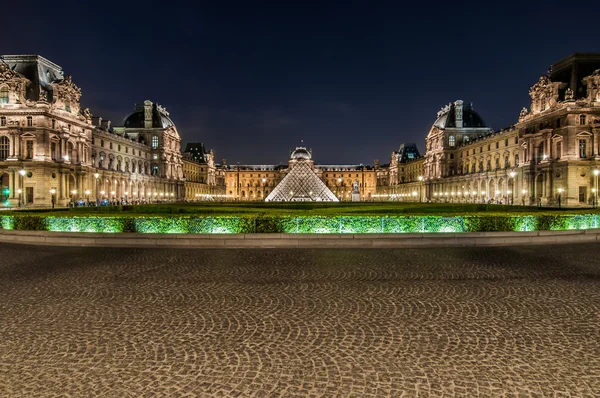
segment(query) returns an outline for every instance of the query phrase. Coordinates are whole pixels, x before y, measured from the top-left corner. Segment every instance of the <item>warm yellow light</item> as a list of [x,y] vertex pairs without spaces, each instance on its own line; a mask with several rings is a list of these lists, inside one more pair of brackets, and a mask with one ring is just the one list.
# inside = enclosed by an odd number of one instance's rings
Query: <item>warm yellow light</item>
[[16,191],[20,194],[23,192],[21,191],[23,190],[19,189]]
[[50,192],[51,194],[55,194],[56,190],[55,189],[51,189]]
[[97,180],[99,178],[99,174],[97,173],[95,173],[94,176]]
[[72,190],[71,192],[74,196],[77,192],[77,190]]
[[26,173],[27,172],[23,169],[19,170],[18,173],[22,176],[24,176]]
[[89,195],[90,194],[90,190],[86,190],[85,193],[87,195]]

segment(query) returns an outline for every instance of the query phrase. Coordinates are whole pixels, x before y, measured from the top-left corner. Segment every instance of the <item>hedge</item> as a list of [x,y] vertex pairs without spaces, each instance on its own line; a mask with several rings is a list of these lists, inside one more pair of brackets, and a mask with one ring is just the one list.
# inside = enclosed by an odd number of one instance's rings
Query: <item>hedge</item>
[[600,214],[521,215],[508,215],[426,216],[329,216],[287,217],[283,216],[267,217],[226,217],[168,216],[123,216],[119,217],[107,216],[95,216],[68,217],[28,214],[24,215],[0,215],[0,228],[8,230],[49,231],[58,232],[92,232],[115,233],[131,232],[146,233],[316,233],[447,233],[474,232],[560,230],[599,228],[600,223]]

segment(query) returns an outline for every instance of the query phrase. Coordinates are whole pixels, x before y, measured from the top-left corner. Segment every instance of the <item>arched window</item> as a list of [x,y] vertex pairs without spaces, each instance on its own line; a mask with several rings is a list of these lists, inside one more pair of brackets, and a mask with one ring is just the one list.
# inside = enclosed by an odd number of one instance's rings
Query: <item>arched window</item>
[[584,115],[580,115],[579,122],[580,120],[580,125],[585,125],[586,123],[586,116]]
[[153,137],[152,135],[152,147],[153,149],[157,149],[159,145],[159,140],[158,136],[154,135]]
[[8,137],[4,136],[3,136],[1,137],[0,138],[0,161],[5,160],[8,158],[9,154],[9,147],[10,149],[9,141]]
[[0,104],[8,104],[9,100],[9,92],[8,87],[4,86],[0,88]]
[[449,145],[450,147],[454,147],[455,145],[455,137],[454,135],[450,135],[449,138]]

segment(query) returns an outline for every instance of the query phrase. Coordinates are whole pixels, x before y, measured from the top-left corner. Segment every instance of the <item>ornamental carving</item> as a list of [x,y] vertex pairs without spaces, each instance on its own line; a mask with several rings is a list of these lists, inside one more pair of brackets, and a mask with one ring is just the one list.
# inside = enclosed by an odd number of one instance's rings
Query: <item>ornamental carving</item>
[[58,98],[64,101],[68,101],[78,103],[80,99],[81,95],[81,89],[74,84],[70,76],[66,76],[64,79],[53,85],[56,91]]
[[594,71],[591,75],[584,78],[582,82],[586,85],[587,91],[587,99],[590,101],[596,101],[600,102],[600,69]]
[[571,88],[567,88],[565,92],[565,101],[570,101],[574,100],[574,93],[572,89]]
[[13,79],[14,78],[18,78],[19,76],[16,72],[11,69],[8,65],[4,63],[0,63],[0,82],[5,82]]
[[532,100],[532,104],[531,107],[532,113],[536,113],[541,112],[557,104],[558,100],[558,88],[560,84],[559,82],[553,82],[546,76],[542,76],[537,83],[532,86],[529,91],[529,94]]
[[521,111],[520,110],[519,121],[521,121],[526,118],[529,113],[528,109],[524,107],[523,107]]

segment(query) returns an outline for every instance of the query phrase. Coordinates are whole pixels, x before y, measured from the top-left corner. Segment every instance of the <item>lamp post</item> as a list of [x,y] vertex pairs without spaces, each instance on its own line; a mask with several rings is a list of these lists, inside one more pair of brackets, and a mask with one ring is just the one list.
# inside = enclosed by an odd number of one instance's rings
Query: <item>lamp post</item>
[[91,192],[89,191],[91,190],[87,190],[85,191],[87,202],[88,207],[89,205],[89,197]]
[[600,174],[600,170],[598,169],[594,169],[593,173],[595,177],[595,182],[594,180],[595,185],[595,189],[594,196],[593,201],[594,199],[594,207],[595,209],[598,205],[598,175]]
[[94,175],[95,179],[95,190],[96,202],[98,202],[98,191],[99,177],[99,173],[95,173]]
[[52,209],[54,209],[55,203],[55,195],[56,191],[53,187],[51,190],[50,188],[51,197],[51,201]]
[[564,188],[559,188],[557,189],[558,193],[558,207],[561,208],[561,195],[564,190],[562,189]]
[[423,176],[418,176],[419,184],[419,201],[422,202],[422,188]]
[[514,179],[516,175],[516,172],[513,171],[509,173],[512,180],[511,189],[506,193],[511,195],[510,204],[514,204],[514,191],[516,187],[515,181]]
[[[23,169],[22,169],[17,172],[20,174],[21,178],[21,189],[18,190],[19,196],[19,203],[20,207],[24,207],[25,205],[24,194],[22,195],[20,194],[24,193],[24,177],[26,173],[27,172]],[[22,202],[21,200],[22,198]]]

